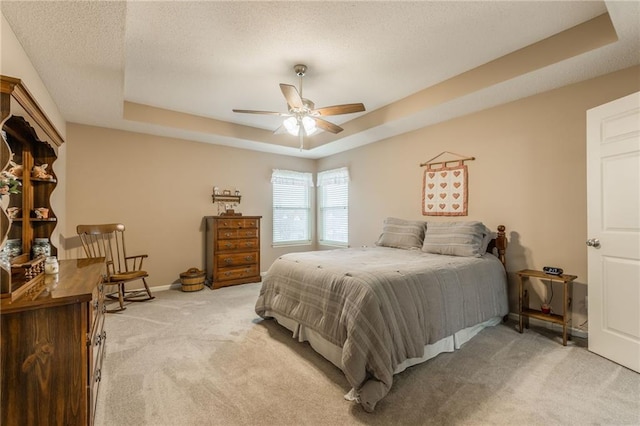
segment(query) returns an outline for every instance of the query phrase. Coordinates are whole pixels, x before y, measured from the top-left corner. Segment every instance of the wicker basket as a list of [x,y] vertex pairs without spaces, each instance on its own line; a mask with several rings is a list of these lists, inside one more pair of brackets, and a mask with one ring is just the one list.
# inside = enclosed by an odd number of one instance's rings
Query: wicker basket
[[194,267],[189,269],[185,272],[181,273],[180,276],[182,287],[182,291],[186,292],[190,292],[202,290],[204,287],[205,276],[205,272]]

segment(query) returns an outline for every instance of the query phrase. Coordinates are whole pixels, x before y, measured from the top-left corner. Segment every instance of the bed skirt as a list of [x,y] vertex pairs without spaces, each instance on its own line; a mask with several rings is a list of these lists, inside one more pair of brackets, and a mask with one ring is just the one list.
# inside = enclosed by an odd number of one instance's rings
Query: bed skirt
[[[502,322],[502,317],[498,316],[476,325],[461,330],[432,344],[429,344],[424,347],[424,356],[417,358],[410,358],[399,364],[394,371],[394,375],[402,372],[409,367],[425,362],[444,352],[453,352],[469,341],[485,328],[490,326],[494,326]],[[342,365],[342,348],[332,343],[325,339],[318,333],[312,329],[301,324],[293,320],[273,312],[266,312],[265,316],[273,318],[282,326],[294,333],[292,337],[300,342],[308,342],[314,350],[341,370],[343,370]],[[353,388],[344,398],[351,400],[356,399]]]

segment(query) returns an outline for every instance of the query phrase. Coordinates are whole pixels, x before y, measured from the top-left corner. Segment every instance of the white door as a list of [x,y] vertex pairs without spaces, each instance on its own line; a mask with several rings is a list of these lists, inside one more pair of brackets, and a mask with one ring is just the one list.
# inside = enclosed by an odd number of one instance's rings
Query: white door
[[640,373],[640,92],[639,92],[587,111],[587,189],[588,211],[588,288],[589,350]]

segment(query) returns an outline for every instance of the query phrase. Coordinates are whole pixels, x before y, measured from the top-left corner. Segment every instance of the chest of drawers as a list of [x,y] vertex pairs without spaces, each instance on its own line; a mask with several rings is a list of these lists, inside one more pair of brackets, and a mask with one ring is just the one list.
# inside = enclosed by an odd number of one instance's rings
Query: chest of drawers
[[101,374],[101,368],[105,345],[106,335],[104,328],[104,290],[101,281],[105,272],[104,259],[61,260],[59,274],[52,276],[43,275],[23,296],[15,300],[3,299],[1,303],[1,389],[0,425],[92,425]]
[[206,220],[206,263],[207,281],[214,289],[227,286],[261,281],[260,270],[260,222],[261,216],[238,216],[234,217],[222,216],[208,216]]

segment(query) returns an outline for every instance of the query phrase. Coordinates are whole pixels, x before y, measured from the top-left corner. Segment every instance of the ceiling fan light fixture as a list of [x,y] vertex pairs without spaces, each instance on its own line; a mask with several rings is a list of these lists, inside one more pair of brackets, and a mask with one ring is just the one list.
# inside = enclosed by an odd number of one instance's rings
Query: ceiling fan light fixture
[[315,120],[308,116],[306,116],[302,118],[302,124],[305,130],[306,135],[311,135],[315,133],[317,129]]
[[285,119],[283,123],[284,126],[288,133],[297,137],[299,129],[298,123],[296,117],[290,117],[286,119]]
[[296,136],[299,135],[300,125],[300,121],[304,129],[306,135],[309,136],[313,134],[318,130],[314,119],[308,116],[305,116],[300,119],[297,117],[289,117],[283,121],[283,125],[289,134]]

